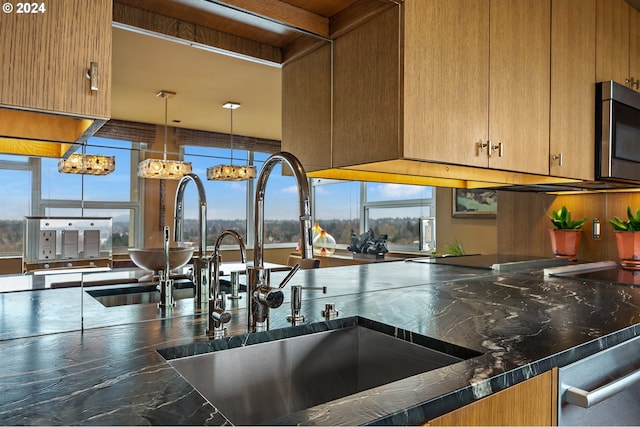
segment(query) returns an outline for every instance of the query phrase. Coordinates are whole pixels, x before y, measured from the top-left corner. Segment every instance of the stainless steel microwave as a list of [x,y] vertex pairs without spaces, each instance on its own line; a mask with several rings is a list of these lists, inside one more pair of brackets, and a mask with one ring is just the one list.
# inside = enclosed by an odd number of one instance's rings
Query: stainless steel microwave
[[640,183],[640,93],[612,81],[608,81],[596,84],[596,134],[595,171],[597,180],[633,183]]

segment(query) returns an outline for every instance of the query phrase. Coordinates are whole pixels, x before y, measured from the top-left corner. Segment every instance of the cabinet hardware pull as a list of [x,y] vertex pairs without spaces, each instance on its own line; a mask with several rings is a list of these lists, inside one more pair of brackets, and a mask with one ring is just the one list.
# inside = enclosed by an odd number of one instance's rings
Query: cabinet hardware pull
[[491,149],[489,155],[490,158],[493,153],[493,152],[498,151],[498,155],[499,157],[503,157],[504,155],[504,144],[501,142],[497,143],[499,144],[495,144],[491,146]]
[[485,142],[476,142],[477,154],[478,155],[480,155],[484,150],[484,149],[489,147],[490,143],[489,141]]
[[559,167],[560,166],[563,166],[563,154],[562,153],[556,154],[552,154],[551,157],[552,161],[556,161],[557,159]]
[[640,380],[640,369],[639,369],[619,379],[604,385],[592,391],[586,391],[576,387],[568,386],[563,396],[563,400],[568,403],[579,406],[584,408],[588,408],[611,397],[612,396],[624,390]]
[[98,91],[98,64],[95,62],[91,62],[90,68],[87,70],[86,77],[90,82],[90,87],[91,91]]

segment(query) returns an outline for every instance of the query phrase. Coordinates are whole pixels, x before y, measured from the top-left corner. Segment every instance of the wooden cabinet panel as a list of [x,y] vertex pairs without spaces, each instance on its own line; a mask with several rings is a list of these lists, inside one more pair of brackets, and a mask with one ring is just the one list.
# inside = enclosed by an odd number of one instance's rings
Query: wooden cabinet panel
[[555,416],[556,407],[554,390],[556,386],[554,371],[550,371],[475,402],[471,404],[430,421],[428,424],[434,426],[476,426],[480,425],[503,426],[539,426],[556,425]]
[[596,43],[596,82],[612,80],[624,85],[626,80],[629,76],[629,22],[630,6],[623,0],[597,0]]
[[493,147],[500,143],[504,144],[504,157],[495,150],[491,155],[489,164],[492,168],[535,173],[548,175],[550,56],[550,1],[530,0],[491,0],[489,126],[489,138]]
[[488,111],[487,102],[489,94],[489,2],[482,0],[462,0],[454,2],[413,0],[405,2],[404,35],[404,103],[405,157],[417,159],[427,159],[464,165],[488,167],[487,151],[481,153],[476,145],[488,141]]
[[594,180],[595,126],[594,120],[595,108],[595,87],[594,83],[595,63],[596,0],[554,0],[552,4],[551,57],[550,154],[558,157],[550,160],[550,175],[589,180]]
[[400,119],[402,112],[400,96],[401,91],[400,46],[400,31],[401,7],[394,7],[335,40],[334,51],[333,167],[337,167],[398,158],[402,156],[402,132]]
[[282,137],[281,148],[297,156],[308,171],[331,168],[331,45],[326,45],[304,56],[285,64],[282,71],[283,84]]
[[[25,109],[55,112],[94,118],[110,118],[111,43],[112,2],[108,0],[50,0],[43,3],[45,11],[41,13],[18,13],[17,9],[10,13],[3,13],[0,29],[0,104]],[[92,62],[98,63],[98,78],[99,90],[95,92],[90,91],[90,83],[85,76]]]
[[[633,77],[636,81],[640,79],[640,12],[631,6],[630,10],[629,39],[630,46],[629,59],[630,63],[629,66],[629,75]],[[640,88],[633,86],[637,91]]]

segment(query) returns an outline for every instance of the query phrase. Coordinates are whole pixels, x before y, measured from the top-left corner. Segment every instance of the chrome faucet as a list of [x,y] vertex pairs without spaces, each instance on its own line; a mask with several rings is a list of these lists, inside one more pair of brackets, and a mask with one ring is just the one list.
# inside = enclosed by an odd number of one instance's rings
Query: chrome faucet
[[198,257],[194,262],[195,300],[198,305],[206,302],[210,296],[209,293],[209,280],[207,269],[206,242],[207,242],[207,206],[205,190],[201,180],[195,173],[190,173],[183,176],[179,181],[175,199],[174,216],[174,240],[177,242],[183,242],[184,208],[184,194],[185,188],[190,181],[196,184],[199,202],[199,216],[198,214],[200,232],[199,253]]
[[218,236],[215,243],[213,253],[209,260],[209,271],[212,271],[211,286],[211,296],[209,299],[209,313],[208,315],[209,321],[207,333],[215,338],[224,338],[224,324],[229,322],[231,318],[230,314],[225,310],[225,293],[220,291],[220,284],[219,282],[221,257],[220,252],[220,247],[225,236],[232,236],[237,240],[240,248],[241,262],[246,263],[247,257],[245,245],[241,235],[233,230],[224,230]]
[[163,233],[164,250],[165,266],[164,270],[159,270],[158,272],[160,293],[161,297],[157,307],[164,309],[170,308],[175,306],[175,302],[173,296],[173,279],[170,278],[170,252],[169,248],[170,238],[170,230],[168,226],[165,225]]
[[269,309],[279,307],[285,299],[281,290],[301,266],[296,265],[277,288],[271,288],[269,270],[264,267],[264,200],[267,181],[273,168],[280,162],[285,163],[293,172],[298,188],[301,232],[302,240],[302,259],[309,259],[313,257],[312,249],[311,214],[309,185],[305,171],[299,160],[289,152],[279,152],[269,157],[265,162],[257,180],[255,202],[255,229],[254,258],[253,265],[247,268],[248,294],[247,310],[248,314],[247,331],[252,332],[269,329]]

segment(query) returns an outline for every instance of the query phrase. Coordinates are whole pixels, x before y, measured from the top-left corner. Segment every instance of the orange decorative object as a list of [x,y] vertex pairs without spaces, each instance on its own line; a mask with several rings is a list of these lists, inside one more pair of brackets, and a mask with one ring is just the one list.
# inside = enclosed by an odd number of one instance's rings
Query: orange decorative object
[[579,247],[582,230],[578,229],[560,230],[562,229],[549,229],[549,232],[551,239],[553,253],[558,257],[563,257],[573,261],[577,260],[577,255]]
[[640,232],[624,231],[615,231],[616,243],[617,243],[618,255],[623,265],[627,264],[634,267],[638,266],[640,263]]

